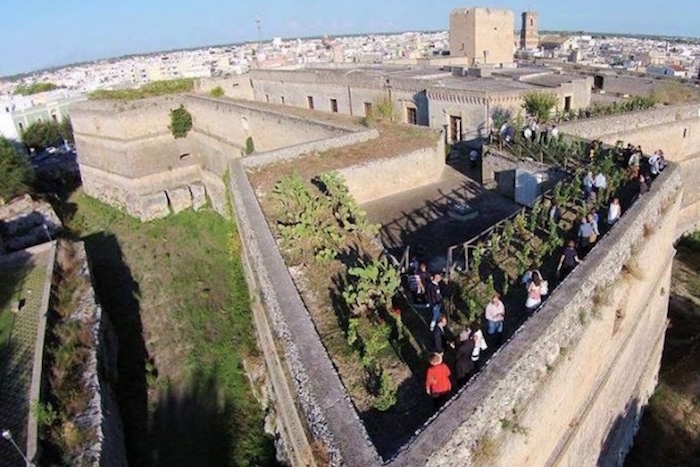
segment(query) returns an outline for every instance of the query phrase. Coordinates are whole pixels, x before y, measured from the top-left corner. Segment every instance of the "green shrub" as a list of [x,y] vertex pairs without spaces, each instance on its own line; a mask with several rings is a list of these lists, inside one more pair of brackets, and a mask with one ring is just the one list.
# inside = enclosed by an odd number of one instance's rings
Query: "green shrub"
[[34,178],[31,168],[26,158],[20,154],[13,144],[4,138],[0,137],[0,172],[2,175],[0,178],[0,200],[8,201],[15,196],[29,192],[31,184]]
[[110,90],[100,90],[94,91],[88,95],[88,98],[94,100],[104,99],[109,100],[134,100],[164,95],[184,93],[193,91],[194,87],[194,80],[190,78],[181,78],[172,80],[154,81],[134,89]]
[[225,92],[223,88],[221,86],[217,86],[209,91],[209,94],[211,97],[220,98],[225,96]]
[[185,109],[184,105],[180,105],[177,109],[172,109],[170,112],[170,119],[171,123],[168,127],[175,138],[185,138],[192,127],[192,115]]

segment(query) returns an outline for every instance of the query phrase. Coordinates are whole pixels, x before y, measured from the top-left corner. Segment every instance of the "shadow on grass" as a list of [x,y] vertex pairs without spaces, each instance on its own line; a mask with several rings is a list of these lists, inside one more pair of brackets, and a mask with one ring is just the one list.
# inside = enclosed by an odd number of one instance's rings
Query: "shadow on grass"
[[83,238],[90,263],[97,295],[114,328],[118,342],[117,368],[118,376],[113,384],[124,428],[129,466],[136,467],[150,465],[149,452],[147,387],[145,366],[148,359],[148,354],[143,337],[143,329],[140,315],[139,286],[133,279],[129,267],[125,264],[121,247],[115,236],[103,233],[97,233]]
[[[254,466],[276,466],[273,442],[268,438],[262,447],[259,439],[249,425],[263,422],[256,415],[235,401],[229,392],[221,390],[222,384],[218,366],[207,370],[197,369],[184,389],[169,387],[163,390],[155,403],[150,435],[153,441],[151,466],[171,467],[247,465]],[[241,459],[244,452],[245,460]]]

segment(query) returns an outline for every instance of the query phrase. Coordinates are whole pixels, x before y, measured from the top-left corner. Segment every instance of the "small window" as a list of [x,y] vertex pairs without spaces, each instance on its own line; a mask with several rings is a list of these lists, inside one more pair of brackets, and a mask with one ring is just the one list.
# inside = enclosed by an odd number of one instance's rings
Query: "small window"
[[683,138],[686,138],[688,133],[688,129],[686,128],[684,128],[683,133]]
[[314,101],[313,96],[307,96],[307,105],[309,109],[314,109]]
[[338,104],[337,99],[330,99],[330,103],[331,111],[335,113],[338,113]]
[[530,22],[530,26],[533,26],[534,25],[534,21],[531,17]]
[[21,133],[22,132],[24,131],[24,127],[22,123],[20,122],[18,122],[18,126]]
[[270,99],[269,94],[266,94],[265,97],[267,103],[271,102],[270,101]]
[[372,113],[372,103],[368,102],[364,102],[364,113],[365,117],[370,117]]
[[283,96],[281,96],[281,104],[284,105],[285,105],[285,97]]
[[417,112],[416,108],[411,107],[407,107],[409,108],[406,108],[406,119],[407,123],[414,125],[417,125]]
[[190,153],[186,153],[179,156],[180,161],[188,161],[190,158]]
[[54,112],[51,116],[53,120],[53,121],[57,123],[58,121],[57,117],[55,113]]

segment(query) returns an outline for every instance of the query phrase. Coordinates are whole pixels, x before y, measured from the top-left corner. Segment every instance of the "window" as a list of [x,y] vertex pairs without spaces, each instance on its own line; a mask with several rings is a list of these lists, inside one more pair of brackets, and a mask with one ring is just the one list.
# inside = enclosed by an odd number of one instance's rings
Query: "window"
[[58,122],[58,121],[57,117],[55,113],[52,113],[51,116],[54,122]]
[[284,96],[281,96],[281,104],[284,105],[285,105],[285,100]]
[[22,123],[20,122],[18,122],[18,126],[21,133],[22,132],[24,131],[24,127]]
[[330,99],[330,107],[332,112],[337,113],[338,111],[338,104],[337,99]]
[[416,108],[411,107],[407,107],[406,110],[406,119],[407,123],[414,125],[418,125],[417,118],[417,112]]
[[370,117],[372,113],[372,103],[368,102],[364,102],[364,113],[365,117]]
[[683,133],[683,138],[686,138],[688,133],[688,129],[686,128],[684,128]]
[[571,110],[571,96],[566,96],[564,99],[564,111],[567,112]]
[[270,101],[269,94],[267,94],[265,95],[266,101],[268,104]]
[[313,96],[307,96],[307,105],[309,109],[314,109],[314,101]]

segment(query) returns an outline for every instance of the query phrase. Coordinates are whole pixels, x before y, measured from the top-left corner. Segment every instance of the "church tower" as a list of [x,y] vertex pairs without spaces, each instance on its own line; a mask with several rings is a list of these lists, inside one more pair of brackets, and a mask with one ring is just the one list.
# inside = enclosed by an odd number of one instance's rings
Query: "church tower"
[[537,13],[533,11],[522,12],[522,25],[520,34],[520,48],[524,50],[532,50],[538,48],[539,44],[538,27],[538,20]]

